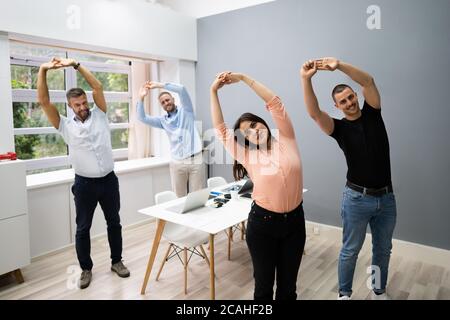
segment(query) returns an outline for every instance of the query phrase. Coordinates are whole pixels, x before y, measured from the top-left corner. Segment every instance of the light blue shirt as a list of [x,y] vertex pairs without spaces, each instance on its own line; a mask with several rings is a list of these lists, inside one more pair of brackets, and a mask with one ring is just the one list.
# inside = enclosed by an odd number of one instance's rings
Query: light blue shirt
[[75,117],[69,118],[60,115],[60,121],[58,131],[66,143],[69,147],[69,160],[76,174],[81,176],[90,178],[103,177],[114,170],[114,163],[112,151],[110,129],[107,116],[103,111],[96,106],[90,110],[90,114],[86,120],[82,122]]
[[186,159],[187,158],[202,151],[202,142],[199,134],[195,126],[195,116],[191,100],[187,91],[183,85],[171,83],[166,83],[163,89],[177,93],[179,95],[181,106],[176,108],[175,111],[168,113],[163,116],[150,116],[145,113],[143,104],[140,100],[137,104],[137,109],[138,119],[150,126],[157,128],[164,129],[169,138],[171,155],[173,159],[178,160]]

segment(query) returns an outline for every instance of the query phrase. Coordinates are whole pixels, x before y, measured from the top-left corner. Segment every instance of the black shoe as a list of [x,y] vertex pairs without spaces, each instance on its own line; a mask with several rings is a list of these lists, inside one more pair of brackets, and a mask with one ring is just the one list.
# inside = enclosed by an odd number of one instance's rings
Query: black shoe
[[80,289],[84,289],[88,287],[90,284],[92,278],[92,274],[91,270],[83,270],[82,272],[79,280],[78,283]]

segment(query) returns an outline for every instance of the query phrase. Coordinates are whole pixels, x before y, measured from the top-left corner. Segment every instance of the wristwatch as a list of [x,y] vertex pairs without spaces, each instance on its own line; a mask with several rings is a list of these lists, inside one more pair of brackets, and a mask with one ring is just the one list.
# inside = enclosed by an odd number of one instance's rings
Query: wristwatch
[[80,63],[78,62],[72,67],[76,70],[78,70],[78,69],[80,65]]

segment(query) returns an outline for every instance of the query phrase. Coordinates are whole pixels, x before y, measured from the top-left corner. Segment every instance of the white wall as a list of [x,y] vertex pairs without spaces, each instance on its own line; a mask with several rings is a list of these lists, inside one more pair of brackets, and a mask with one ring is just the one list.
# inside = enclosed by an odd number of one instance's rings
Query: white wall
[[1,32],[0,33],[0,154],[12,151],[14,151],[13,120],[12,122],[13,115],[12,112],[12,99],[10,75],[9,44],[7,35]]
[[160,0],[161,3],[167,5],[171,8],[182,13],[190,16],[199,18],[224,12],[234,10],[259,4],[274,1],[274,0],[206,0]]
[[[134,52],[149,56],[178,58],[195,61],[197,57],[196,22],[194,18],[182,15],[170,9],[148,3],[144,1],[82,0],[41,0],[37,1],[25,0],[16,0],[12,1],[0,1],[0,31],[4,31],[29,36],[45,38],[78,44],[84,49],[101,48],[112,49],[119,51]],[[72,5],[76,5],[75,11],[70,11]],[[76,10],[80,10],[78,16]]]
[[[180,62],[179,60],[179,79],[181,83],[185,86],[191,98],[194,108],[194,110],[197,110],[196,105],[196,97],[195,74],[195,63],[190,61],[181,60]],[[205,92],[202,94],[209,94],[209,92]]]

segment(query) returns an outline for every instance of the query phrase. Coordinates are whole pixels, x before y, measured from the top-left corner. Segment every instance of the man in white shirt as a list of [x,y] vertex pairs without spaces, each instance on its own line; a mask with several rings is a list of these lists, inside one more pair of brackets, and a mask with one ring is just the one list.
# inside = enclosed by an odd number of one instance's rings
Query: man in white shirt
[[[93,263],[90,256],[90,229],[95,209],[99,202],[107,223],[108,239],[111,251],[112,264],[111,269],[121,277],[127,277],[131,274],[122,262],[122,238],[119,212],[120,208],[120,199],[118,179],[114,172],[114,165],[108,119],[106,115],[107,107],[103,92],[102,84],[98,81],[90,71],[72,59],[53,58],[50,62],[45,63],[40,66],[37,85],[39,102],[49,121],[57,130],[69,147],[69,158],[75,173],[75,182],[72,188],[76,210],[76,252],[82,271],[79,283],[81,289],[88,287],[91,281]],[[74,117],[65,117],[59,114],[57,109],[50,101],[46,77],[47,71],[66,67],[74,67],[85,79],[91,88],[95,105],[90,110],[86,94],[81,88],[72,88],[66,94],[69,107],[73,110]]]

